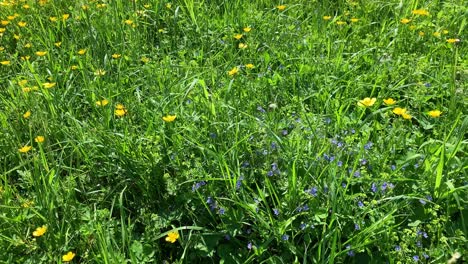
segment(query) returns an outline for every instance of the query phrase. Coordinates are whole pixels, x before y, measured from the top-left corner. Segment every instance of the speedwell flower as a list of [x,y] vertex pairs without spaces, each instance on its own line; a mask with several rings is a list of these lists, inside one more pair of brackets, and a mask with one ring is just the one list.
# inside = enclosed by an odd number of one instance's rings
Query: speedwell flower
[[367,97],[363,99],[358,102],[358,106],[363,107],[369,107],[375,104],[376,100],[376,98],[371,98]]

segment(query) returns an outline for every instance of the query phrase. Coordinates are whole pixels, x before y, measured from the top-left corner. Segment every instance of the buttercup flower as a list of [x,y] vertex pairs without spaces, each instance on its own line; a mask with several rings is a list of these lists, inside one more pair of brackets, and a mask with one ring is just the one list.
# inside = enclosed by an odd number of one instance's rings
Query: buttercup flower
[[245,27],[244,26],[243,31],[247,33],[251,31],[251,27]]
[[58,20],[57,17],[49,17],[49,20],[53,22],[57,21]]
[[80,49],[78,52],[79,55],[83,55],[88,51],[85,49]]
[[121,117],[125,115],[127,112],[127,111],[124,106],[125,105],[119,104],[117,104],[115,108],[116,108],[114,112],[114,113],[117,117]]
[[254,65],[250,63],[248,64],[247,64],[244,66],[248,69],[253,69],[254,67]]
[[18,26],[20,27],[24,27],[28,24],[26,22],[22,21],[20,22],[18,22]]
[[425,35],[425,32],[421,31],[417,34],[422,37],[423,36]]
[[345,25],[348,24],[344,21],[337,21],[336,24],[339,25]]
[[62,17],[63,22],[64,21],[68,19],[70,15],[68,14],[63,14]]
[[64,262],[68,262],[72,261],[76,254],[71,251],[69,251],[69,252],[62,256],[62,261]]
[[172,5],[171,3],[167,3],[166,6],[167,9],[171,9]]
[[112,58],[116,59],[121,57],[121,54],[114,53],[116,54],[112,54]]
[[326,20],[330,20],[331,18],[331,16],[323,16],[323,19]]
[[98,69],[93,73],[97,76],[102,76],[106,74],[106,71],[102,69]]
[[24,145],[26,146],[24,146],[21,148],[17,150],[21,153],[25,153],[29,152],[32,148],[32,146]]
[[428,114],[430,116],[434,118],[436,118],[441,117],[439,116],[443,113],[439,110],[431,110],[433,111],[429,111]]
[[395,104],[397,102],[392,98],[387,98],[389,99],[385,99],[383,100],[385,105],[390,106]]
[[449,38],[451,39],[447,39],[446,42],[451,44],[455,43],[460,42],[460,39],[459,39]]
[[63,42],[56,42],[53,44],[57,47],[60,47],[62,43]]
[[411,115],[407,113],[403,113],[401,116],[405,119],[409,120],[413,117]]
[[4,66],[9,65],[10,65],[10,61],[1,61],[0,64],[2,65],[6,65]]
[[406,109],[404,108],[397,107],[395,108],[394,108],[392,112],[397,115],[404,115],[402,114],[406,113]]
[[169,232],[165,240],[168,242],[172,243],[176,242],[176,241],[179,237],[179,235],[177,231],[172,231],[174,232]]
[[417,15],[424,16],[428,16],[429,14],[429,12],[427,10],[423,9],[415,9],[417,10],[413,10],[412,13],[412,14]]
[[354,23],[358,22],[360,20],[357,18],[351,18],[350,21]]
[[411,19],[404,18],[399,21],[403,24],[407,24],[411,22]]
[[167,115],[163,117],[162,116],[163,121],[168,122],[172,122],[176,119],[176,115]]
[[36,137],[35,138],[35,142],[40,143],[44,142],[45,139],[44,136],[38,136]]
[[376,98],[371,98],[367,97],[363,99],[358,102],[358,106],[363,107],[369,107],[375,104],[376,100]]
[[239,68],[237,67],[232,68],[229,72],[228,70],[228,75],[231,76],[233,76],[239,72]]
[[241,43],[240,42],[238,46],[240,49],[244,49],[248,47],[247,44]]
[[23,114],[23,116],[26,120],[27,119],[31,116],[31,111],[28,110],[28,111]]
[[125,20],[124,23],[128,25],[132,25],[133,23],[133,21],[128,19],[129,20]]
[[106,99],[102,99],[104,100],[97,101],[96,104],[98,106],[105,106],[110,102]]
[[282,11],[286,9],[286,5],[278,5],[276,8],[280,11]]
[[244,36],[241,34],[235,34],[234,37],[235,39],[239,40]]
[[147,63],[151,60],[150,59],[146,57],[142,57],[141,60],[141,62],[146,63]]
[[47,83],[43,83],[44,88],[48,89],[52,88],[56,85],[55,81],[54,83],[46,82]]
[[38,56],[45,56],[47,53],[47,51],[37,51],[35,54]]
[[36,228],[36,230],[31,234],[35,237],[39,237],[42,236],[46,233],[47,229],[47,226],[43,225],[43,226]]
[[438,38],[439,36],[440,38],[441,34],[440,32],[435,32],[434,31],[433,36]]

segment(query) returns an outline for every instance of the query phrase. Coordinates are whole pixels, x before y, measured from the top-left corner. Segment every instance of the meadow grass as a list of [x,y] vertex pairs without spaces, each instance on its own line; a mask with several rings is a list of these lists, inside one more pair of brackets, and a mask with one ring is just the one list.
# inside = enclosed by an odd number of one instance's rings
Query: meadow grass
[[156,0],[104,1],[0,0],[0,263],[448,263],[466,260],[468,249],[467,103],[467,4],[460,0],[319,1],[205,1],[181,0],[170,2]]

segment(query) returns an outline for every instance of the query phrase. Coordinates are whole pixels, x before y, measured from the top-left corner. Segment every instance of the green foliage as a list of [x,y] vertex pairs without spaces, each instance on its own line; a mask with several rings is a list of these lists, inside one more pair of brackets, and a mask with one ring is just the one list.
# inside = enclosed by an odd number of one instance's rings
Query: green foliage
[[[466,137],[468,125],[466,93],[467,72],[466,21],[467,7],[459,1],[297,1],[284,2],[258,1],[76,1],[24,1],[0,0],[0,249],[0,263],[62,263],[67,252],[76,254],[71,262],[84,263],[376,263],[447,262],[458,251],[464,261],[468,253],[468,187]],[[48,229],[42,234],[37,230],[44,225]]]

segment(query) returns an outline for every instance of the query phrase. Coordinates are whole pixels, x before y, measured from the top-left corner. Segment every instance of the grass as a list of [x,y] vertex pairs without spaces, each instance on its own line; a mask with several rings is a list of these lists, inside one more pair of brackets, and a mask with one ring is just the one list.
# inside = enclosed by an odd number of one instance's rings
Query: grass
[[440,263],[466,260],[468,240],[467,116],[466,5],[459,1],[269,1],[125,1],[20,1],[0,0],[0,232],[0,263],[412,263]]

